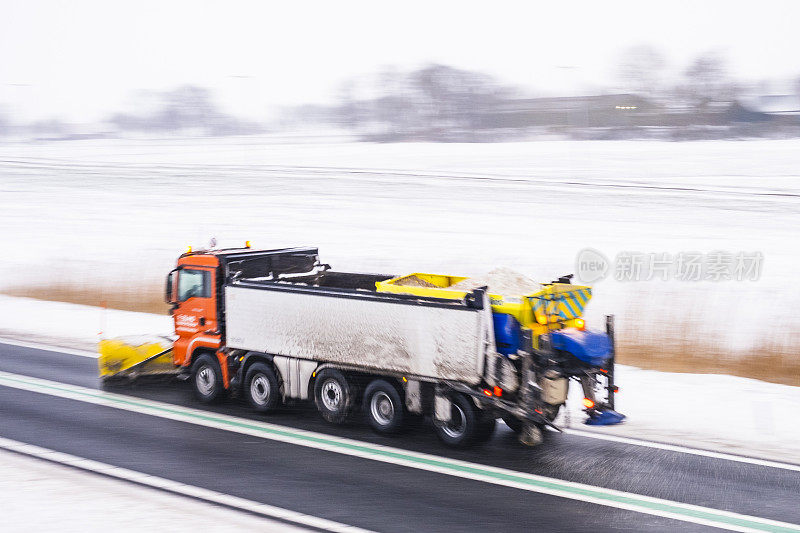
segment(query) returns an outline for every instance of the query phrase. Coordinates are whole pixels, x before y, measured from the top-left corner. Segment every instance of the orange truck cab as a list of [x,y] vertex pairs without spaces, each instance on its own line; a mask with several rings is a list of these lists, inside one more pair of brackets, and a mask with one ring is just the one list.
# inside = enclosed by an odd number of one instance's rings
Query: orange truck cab
[[[244,248],[201,250],[194,252],[190,249],[179,257],[176,267],[167,276],[165,300],[171,305],[175,333],[178,337],[173,346],[173,361],[174,365],[188,370],[200,354],[213,357],[218,361],[225,390],[230,388],[231,370],[226,354],[222,351],[225,327],[224,320],[224,296],[223,287],[229,266],[234,265],[237,271],[258,275],[258,272],[247,272],[255,267],[262,268],[266,259],[271,266],[285,272],[307,269],[317,260],[317,248],[296,248],[269,250],[250,250],[249,244]],[[285,258],[288,253],[298,264],[291,263],[281,265],[279,257]]]
[[177,263],[177,267],[169,273],[167,281],[167,301],[172,304],[171,313],[173,317],[175,333],[178,337],[173,348],[173,363],[180,367],[188,367],[192,365],[193,355],[198,350],[216,355],[223,373],[226,389],[229,383],[223,356],[217,353],[221,345],[221,329],[219,324],[217,278],[219,274],[220,261],[215,252],[204,252],[194,253],[190,251],[181,255]]

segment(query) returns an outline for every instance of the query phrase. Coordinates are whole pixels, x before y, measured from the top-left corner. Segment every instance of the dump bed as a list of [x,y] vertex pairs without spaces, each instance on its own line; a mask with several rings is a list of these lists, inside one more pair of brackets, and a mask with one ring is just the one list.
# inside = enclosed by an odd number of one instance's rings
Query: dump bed
[[226,284],[224,291],[226,323],[226,342],[227,347],[363,368],[367,370],[399,373],[411,377],[458,381],[476,385],[483,377],[486,354],[494,354],[491,308],[488,299],[481,291],[477,292],[478,299],[451,300],[427,297],[380,293],[374,290],[349,289],[283,281],[260,281],[244,280]]
[[[502,294],[493,291],[492,287],[488,287],[491,304],[495,313],[511,315],[523,326],[533,329],[539,335],[547,330],[539,325],[549,322],[569,321],[581,316],[585,306],[591,298],[591,287],[565,283],[551,283],[540,286],[528,293]],[[381,293],[404,294],[423,296],[430,296],[446,299],[462,299],[468,294],[464,288],[456,288],[470,277],[425,273],[414,273],[376,282],[376,290]]]

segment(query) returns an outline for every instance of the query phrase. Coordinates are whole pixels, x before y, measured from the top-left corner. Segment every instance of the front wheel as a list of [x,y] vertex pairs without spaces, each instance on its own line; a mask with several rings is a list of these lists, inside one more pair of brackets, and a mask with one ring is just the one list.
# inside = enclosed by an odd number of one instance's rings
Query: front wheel
[[438,438],[449,447],[460,448],[467,447],[475,443],[479,436],[480,422],[476,407],[470,398],[462,394],[456,393],[449,397],[451,404],[451,416],[449,421],[441,421],[434,419],[434,425]]
[[383,434],[393,434],[402,430],[405,417],[405,409],[400,394],[388,381],[378,379],[371,382],[364,393],[364,406],[368,422],[374,431]]
[[198,399],[204,403],[213,403],[221,399],[223,392],[223,383],[221,370],[218,362],[211,354],[201,354],[195,361],[192,366],[192,381],[195,394]]
[[258,412],[265,413],[271,410],[278,404],[280,392],[278,382],[274,372],[267,364],[260,362],[255,362],[248,370],[245,377],[244,388],[244,393],[251,407]]

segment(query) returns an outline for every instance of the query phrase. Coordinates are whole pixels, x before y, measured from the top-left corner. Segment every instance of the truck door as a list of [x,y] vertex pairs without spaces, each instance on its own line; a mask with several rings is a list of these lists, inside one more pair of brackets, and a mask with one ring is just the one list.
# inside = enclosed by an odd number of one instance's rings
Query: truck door
[[179,336],[181,341],[187,341],[199,333],[217,331],[217,310],[215,294],[215,268],[185,266],[178,271],[177,281],[176,308],[173,314],[175,325],[175,331]]

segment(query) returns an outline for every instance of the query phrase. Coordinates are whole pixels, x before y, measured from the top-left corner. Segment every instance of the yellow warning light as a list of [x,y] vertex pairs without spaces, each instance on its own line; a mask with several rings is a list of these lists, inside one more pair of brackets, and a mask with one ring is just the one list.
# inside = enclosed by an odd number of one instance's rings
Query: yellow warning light
[[404,382],[408,382],[408,379],[404,376],[403,375],[402,379]]
[[245,248],[251,248],[251,241],[247,240],[245,242]]
[[192,248],[191,246],[187,246],[187,248],[186,253],[190,253],[192,252]]
[[542,315],[537,315],[536,318],[537,323],[541,325],[545,325],[547,322],[547,317]]

